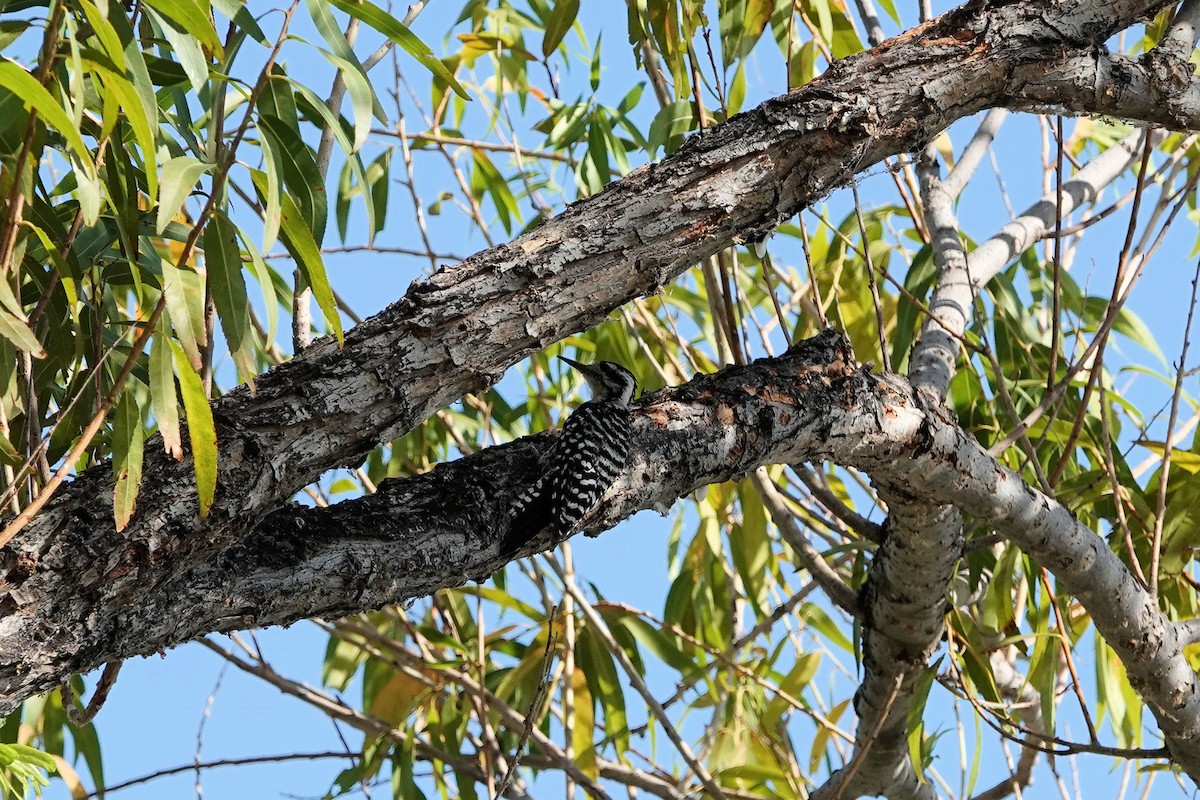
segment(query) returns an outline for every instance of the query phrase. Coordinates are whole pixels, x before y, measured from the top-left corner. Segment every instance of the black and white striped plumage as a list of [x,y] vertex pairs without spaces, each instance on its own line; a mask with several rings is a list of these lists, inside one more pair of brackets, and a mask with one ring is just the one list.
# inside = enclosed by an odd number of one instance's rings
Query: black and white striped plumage
[[622,471],[630,448],[631,428],[628,406],[636,387],[634,376],[621,365],[611,362],[584,365],[564,357],[560,357],[583,374],[592,389],[592,399],[578,407],[568,418],[546,461],[547,468],[540,477],[517,496],[510,511],[511,525],[501,549],[506,554],[514,553],[542,531],[549,530],[555,538],[569,533],[596,504]]

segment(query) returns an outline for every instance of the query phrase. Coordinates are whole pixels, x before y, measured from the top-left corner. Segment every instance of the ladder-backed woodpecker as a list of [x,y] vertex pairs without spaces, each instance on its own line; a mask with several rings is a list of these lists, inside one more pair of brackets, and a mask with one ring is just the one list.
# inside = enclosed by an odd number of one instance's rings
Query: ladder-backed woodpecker
[[543,463],[547,466],[543,473],[518,495],[510,510],[511,526],[501,548],[502,554],[511,555],[541,532],[548,529],[555,538],[568,534],[596,504],[623,469],[630,448],[631,426],[628,406],[636,388],[635,377],[621,365],[607,361],[586,365],[560,355],[563,360],[582,373],[591,388],[592,398],[577,408],[568,418]]

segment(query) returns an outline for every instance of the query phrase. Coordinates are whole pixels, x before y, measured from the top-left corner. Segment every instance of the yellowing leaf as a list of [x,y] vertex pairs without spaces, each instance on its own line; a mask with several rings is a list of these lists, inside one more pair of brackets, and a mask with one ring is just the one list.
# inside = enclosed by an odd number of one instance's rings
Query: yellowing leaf
[[191,269],[177,267],[170,260],[162,259],[161,266],[163,277],[163,289],[167,298],[167,312],[179,343],[183,348],[193,369],[197,372],[202,366],[201,350],[206,341],[204,321],[204,284],[201,276]]
[[140,411],[134,398],[126,391],[114,410],[114,423],[112,439],[112,464],[114,472],[114,515],[117,531],[124,530],[133,515],[142,477],[144,434]]
[[0,335],[12,342],[17,348],[38,358],[44,358],[46,354],[41,344],[34,333],[25,321],[15,316],[5,309],[0,308]]
[[173,363],[169,338],[161,333],[156,332],[153,337],[150,355],[150,383],[152,407],[166,453],[176,460],[182,460],[184,456],[182,445]]
[[599,776],[595,745],[593,740],[594,728],[594,703],[588,688],[585,674],[577,667],[570,676],[574,694],[574,711],[571,735],[575,762],[592,780],[597,780]]

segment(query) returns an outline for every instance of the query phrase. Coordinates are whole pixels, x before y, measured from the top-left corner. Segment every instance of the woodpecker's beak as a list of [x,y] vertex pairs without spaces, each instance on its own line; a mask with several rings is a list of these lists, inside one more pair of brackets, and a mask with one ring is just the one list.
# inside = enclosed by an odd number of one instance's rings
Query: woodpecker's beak
[[557,357],[579,371],[586,377],[590,377],[594,372],[594,371],[591,365],[583,364],[565,356],[560,355]]

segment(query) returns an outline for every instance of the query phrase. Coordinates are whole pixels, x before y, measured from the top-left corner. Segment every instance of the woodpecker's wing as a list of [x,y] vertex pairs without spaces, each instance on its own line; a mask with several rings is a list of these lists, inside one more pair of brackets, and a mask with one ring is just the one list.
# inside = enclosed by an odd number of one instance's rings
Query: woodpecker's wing
[[565,534],[573,529],[596,504],[623,469],[629,452],[631,429],[628,409],[610,403],[585,403],[568,419],[555,453],[555,463],[548,474],[552,525],[556,534]]
[[504,554],[511,554],[548,527],[555,536],[568,533],[592,508],[621,472],[628,455],[631,433],[628,410],[615,404],[590,402],[582,405],[569,417],[550,454],[548,469],[541,477],[518,495],[510,511],[511,525],[501,549]]

